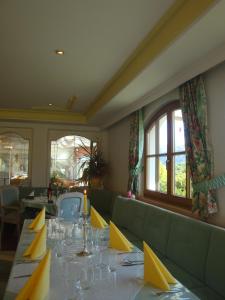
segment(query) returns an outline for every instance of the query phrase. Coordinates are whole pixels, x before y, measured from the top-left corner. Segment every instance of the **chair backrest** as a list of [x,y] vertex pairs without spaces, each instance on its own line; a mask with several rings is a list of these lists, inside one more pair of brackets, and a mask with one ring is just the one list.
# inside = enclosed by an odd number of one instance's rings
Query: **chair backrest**
[[9,186],[4,186],[0,187],[0,202],[2,206],[10,206],[19,205],[19,191],[17,187],[8,185]]
[[83,197],[84,197],[83,193],[77,192],[72,192],[70,193],[65,193],[59,196],[57,200],[58,216],[63,218],[66,220],[72,220],[77,217],[79,213],[80,215],[81,208],[83,201]]

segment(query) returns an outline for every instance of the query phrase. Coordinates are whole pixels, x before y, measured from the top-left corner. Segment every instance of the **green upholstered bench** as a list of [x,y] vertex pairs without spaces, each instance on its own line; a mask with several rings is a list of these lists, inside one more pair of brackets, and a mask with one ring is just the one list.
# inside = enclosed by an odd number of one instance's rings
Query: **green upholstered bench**
[[225,230],[163,209],[135,200],[119,196],[114,201],[112,217],[113,222],[117,225],[130,241],[140,248],[142,248],[142,240],[146,241],[152,248],[176,278],[197,295],[200,299],[215,300],[220,300],[225,299]]
[[90,203],[102,216],[107,222],[111,219],[114,201],[118,194],[105,189],[91,189],[89,190],[88,191],[88,197],[90,201]]

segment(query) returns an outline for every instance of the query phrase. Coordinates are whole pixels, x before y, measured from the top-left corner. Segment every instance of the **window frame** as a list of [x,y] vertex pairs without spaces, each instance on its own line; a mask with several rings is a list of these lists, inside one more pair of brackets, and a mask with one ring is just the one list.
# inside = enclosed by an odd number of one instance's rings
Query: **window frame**
[[[191,207],[190,191],[189,168],[186,160],[186,197],[177,196],[172,194],[173,177],[173,154],[185,154],[186,156],[186,151],[173,152],[173,137],[172,116],[172,112],[176,110],[181,108],[179,100],[174,101],[169,103],[164,106],[158,111],[153,116],[148,124],[145,129],[144,155],[144,196],[149,198],[158,200],[164,203],[167,203],[186,208],[190,209]],[[151,128],[163,115],[167,115],[167,193],[162,193],[158,191],[155,191],[147,189],[147,159],[152,156],[147,153],[147,137],[148,133]],[[165,156],[164,152],[163,154],[158,153],[154,156]]]
[[[27,177],[23,179],[22,178],[21,179],[19,173],[16,178],[10,174],[12,176],[4,177],[0,177],[0,181],[3,182],[3,185],[8,184],[16,186],[21,186],[19,185],[27,186],[30,184],[31,180],[31,170],[32,166],[31,164],[31,160],[32,152],[31,154],[32,148],[32,138],[28,137],[24,134],[15,130],[10,131],[6,130],[8,131],[2,130],[4,131],[0,131],[0,138],[10,138],[17,138],[25,141],[28,143],[28,147],[27,158],[25,158],[27,165]],[[13,153],[13,154],[14,155],[18,155],[19,151],[19,149],[17,149],[17,153]],[[13,165],[13,158],[11,158],[11,164],[10,162],[12,168]],[[21,159],[21,152],[20,154],[20,161]],[[8,154],[11,156],[12,154]],[[24,159],[23,157],[22,162]],[[27,131],[30,129],[26,130]]]
[[[73,136],[76,139],[85,139],[89,141],[90,143],[90,151],[92,152],[93,147],[97,142],[96,140],[91,138],[84,135],[73,133],[65,133],[64,135],[56,136],[56,138],[54,139],[50,139],[49,142],[49,159],[48,178],[48,184],[54,176],[54,172],[56,174],[58,174],[56,169],[52,168],[52,162],[55,161],[55,163],[61,159],[53,158],[52,157],[52,144],[53,142],[57,144],[58,141],[69,136]],[[68,182],[71,182],[71,186],[77,187],[82,186],[83,186],[82,182],[78,183],[78,178],[71,179],[71,178],[65,176],[65,178],[58,175],[57,176],[58,180],[64,185],[68,185]],[[72,147],[75,149],[75,146]]]

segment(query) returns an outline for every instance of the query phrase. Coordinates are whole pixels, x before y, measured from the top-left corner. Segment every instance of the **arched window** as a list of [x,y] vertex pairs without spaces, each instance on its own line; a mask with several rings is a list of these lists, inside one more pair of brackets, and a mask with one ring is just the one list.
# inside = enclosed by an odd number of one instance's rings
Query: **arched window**
[[174,101],[159,111],[151,120],[145,132],[145,195],[163,200],[164,201],[184,206],[190,206],[191,202],[190,197],[190,188],[191,188],[189,172],[186,161],[184,133],[182,114],[179,101]]
[[73,135],[68,135],[70,136],[65,136],[51,142],[51,159],[50,178],[57,177],[57,180],[61,182],[65,187],[84,184],[83,182],[79,182],[78,179],[82,177],[83,173],[83,166],[85,166],[85,162],[88,158],[88,153],[95,143],[88,139],[84,137]]
[[17,134],[11,133],[6,133],[4,134],[0,134],[0,185],[7,184],[21,185],[29,183],[28,182],[29,158],[29,140],[25,139]]

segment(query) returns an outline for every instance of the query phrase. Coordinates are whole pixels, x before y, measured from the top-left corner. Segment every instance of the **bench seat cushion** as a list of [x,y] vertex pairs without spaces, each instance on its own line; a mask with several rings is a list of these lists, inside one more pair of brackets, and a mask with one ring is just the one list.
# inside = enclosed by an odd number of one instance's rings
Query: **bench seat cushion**
[[119,229],[125,236],[130,242],[140,249],[144,248],[143,247],[143,245],[141,244],[143,244],[139,238],[127,229],[119,227]]
[[208,251],[208,255],[206,264],[206,268],[205,277],[206,285],[208,286],[219,293],[219,294],[225,298],[225,230],[221,228],[216,227],[212,227],[212,231],[209,248]]
[[111,219],[111,215],[107,214],[108,213],[103,213],[98,211],[99,213],[105,221],[109,224],[109,223]]
[[204,285],[204,283],[199,280],[189,273],[185,271],[185,270],[178,266],[167,258],[161,258],[161,259],[164,264],[175,278],[177,278],[183,285],[189,289],[201,287],[205,286]]

